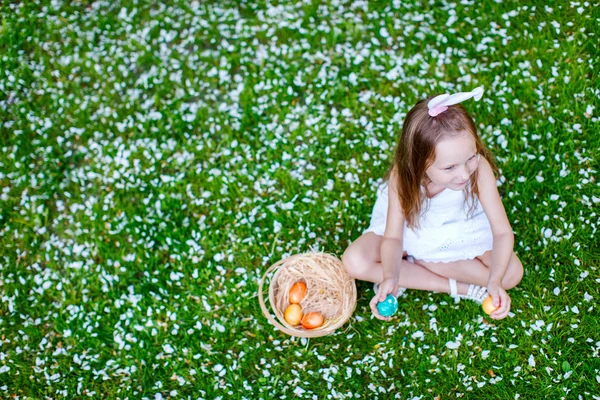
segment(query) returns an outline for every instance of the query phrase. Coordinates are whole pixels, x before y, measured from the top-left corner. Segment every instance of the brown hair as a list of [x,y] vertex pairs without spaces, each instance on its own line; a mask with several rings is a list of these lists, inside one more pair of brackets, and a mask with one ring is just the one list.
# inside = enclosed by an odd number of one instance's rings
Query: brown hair
[[[498,171],[491,154],[478,135],[475,124],[463,106],[459,104],[450,106],[447,110],[434,117],[429,116],[427,104],[434,96],[419,101],[408,113],[404,121],[401,133],[392,164],[385,175],[384,180],[389,180],[394,170],[400,204],[407,224],[410,228],[419,227],[418,218],[421,213],[422,207],[428,197],[426,170],[435,162],[435,148],[438,142],[449,135],[454,135],[464,131],[470,133],[475,141],[477,154],[479,154],[487,160],[495,174]],[[479,194],[477,182],[478,174],[477,170],[470,176],[470,189],[471,206],[470,213],[474,210],[474,196]],[[421,190],[421,185],[425,186],[425,194]]]

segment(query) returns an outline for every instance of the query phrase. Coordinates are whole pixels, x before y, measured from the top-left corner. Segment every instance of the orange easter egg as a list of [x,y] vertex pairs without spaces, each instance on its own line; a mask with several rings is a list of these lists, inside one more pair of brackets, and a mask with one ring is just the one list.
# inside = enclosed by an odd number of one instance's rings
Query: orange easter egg
[[295,325],[299,324],[302,319],[302,315],[303,315],[301,307],[297,304],[291,304],[291,305],[287,307],[284,313],[284,319],[291,325]]
[[482,303],[482,307],[484,312],[489,315],[497,309],[493,304],[491,295],[490,297],[489,295]]
[[323,325],[324,321],[324,317],[321,313],[317,312],[310,312],[303,317],[301,322],[303,327],[306,329],[314,329],[319,327]]
[[305,282],[296,282],[291,288],[289,292],[289,302],[293,304],[299,304],[305,296],[307,291],[307,287]]

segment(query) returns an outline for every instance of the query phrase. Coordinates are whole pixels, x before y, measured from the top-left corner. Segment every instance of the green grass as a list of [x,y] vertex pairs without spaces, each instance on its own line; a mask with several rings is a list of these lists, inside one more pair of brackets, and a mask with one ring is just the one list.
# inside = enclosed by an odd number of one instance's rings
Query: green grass
[[[140,0],[134,9],[130,2],[0,4],[0,392],[2,398],[250,398],[523,398],[598,398],[600,337],[597,328],[600,254],[598,250],[599,171],[598,3],[560,2],[534,8],[515,1],[445,3],[420,1],[396,6],[389,2],[197,2],[182,1],[165,6]],[[484,318],[476,304],[452,301],[447,295],[408,291],[391,323],[371,319],[368,303],[372,295],[370,284],[358,282],[358,305],[351,320],[332,336],[308,340],[288,337],[272,327],[262,315],[255,292],[263,272],[280,258],[316,247],[338,255],[367,227],[377,183],[388,167],[404,116],[417,100],[431,94],[486,86],[484,101],[467,105],[501,169],[501,195],[515,234],[515,248],[526,269],[521,285],[512,291],[512,316],[497,322]]]

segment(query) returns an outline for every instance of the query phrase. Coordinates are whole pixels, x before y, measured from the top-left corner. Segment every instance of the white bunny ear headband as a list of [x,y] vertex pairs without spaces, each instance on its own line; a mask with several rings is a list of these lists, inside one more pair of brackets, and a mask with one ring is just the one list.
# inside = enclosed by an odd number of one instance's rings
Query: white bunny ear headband
[[481,98],[484,91],[483,86],[479,86],[470,92],[461,92],[450,95],[451,94],[445,94],[437,96],[432,99],[428,102],[428,112],[430,116],[434,117],[447,110],[448,106],[460,103],[473,97],[478,102]]

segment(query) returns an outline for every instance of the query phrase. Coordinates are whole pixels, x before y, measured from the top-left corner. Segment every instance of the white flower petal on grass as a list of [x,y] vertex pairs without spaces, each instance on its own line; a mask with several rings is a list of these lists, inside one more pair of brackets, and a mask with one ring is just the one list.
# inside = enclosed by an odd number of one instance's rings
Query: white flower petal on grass
[[460,341],[456,341],[454,342],[450,341],[446,343],[446,347],[450,348],[451,349],[458,349],[460,345]]
[[528,363],[530,367],[535,367],[536,365],[536,363],[533,355],[530,355],[528,359]]
[[588,105],[584,114],[587,118],[591,118],[593,110],[595,109],[595,106],[591,105]]
[[282,225],[282,224],[275,220],[274,221],[274,233],[279,233],[281,231]]
[[280,208],[283,210],[292,210],[294,208],[294,204],[291,200],[290,202],[284,203],[280,205]]
[[557,296],[560,294],[560,289],[557,287],[555,287],[553,291],[554,295]]
[[168,354],[172,354],[175,350],[174,349],[170,344],[167,344],[162,346],[164,352]]
[[458,19],[456,15],[451,15],[446,23],[446,26],[449,27],[453,25]]
[[414,339],[421,338],[425,337],[424,336],[424,332],[423,332],[419,330],[420,331],[417,331],[410,336]]
[[218,364],[212,369],[216,372],[217,372],[219,377],[223,377],[226,374],[227,370],[223,365],[219,364]]
[[571,370],[567,372],[564,375],[564,379],[568,379],[571,375],[574,372]]
[[356,86],[358,82],[357,81],[357,76],[353,71],[348,77],[348,81],[351,85]]

